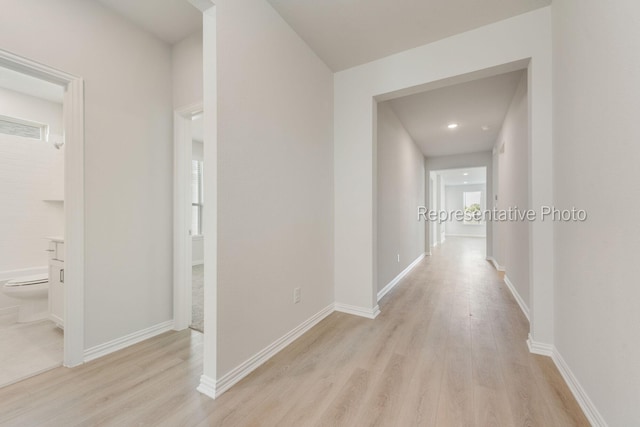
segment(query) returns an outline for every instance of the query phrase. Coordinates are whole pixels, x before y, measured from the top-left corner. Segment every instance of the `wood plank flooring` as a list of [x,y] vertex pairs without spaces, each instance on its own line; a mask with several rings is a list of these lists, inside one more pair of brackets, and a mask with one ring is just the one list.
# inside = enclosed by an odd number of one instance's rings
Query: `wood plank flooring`
[[202,368],[202,335],[190,330],[168,333],[74,369],[59,368],[0,390],[0,426],[10,426],[344,426],[589,426],[588,422],[550,359],[529,354],[525,343],[529,325],[496,271],[483,258],[483,239],[452,238],[419,264],[401,284],[380,302],[382,313],[373,321],[335,312],[214,402],[196,391]]

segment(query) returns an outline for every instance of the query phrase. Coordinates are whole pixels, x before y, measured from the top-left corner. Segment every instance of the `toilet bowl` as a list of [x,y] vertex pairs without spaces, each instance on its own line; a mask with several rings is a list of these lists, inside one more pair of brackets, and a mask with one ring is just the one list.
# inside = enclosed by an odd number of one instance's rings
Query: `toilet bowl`
[[15,278],[8,281],[3,285],[2,290],[4,294],[19,301],[18,322],[21,323],[30,322],[44,319],[48,317],[48,290],[49,286],[47,274],[40,274],[36,275]]

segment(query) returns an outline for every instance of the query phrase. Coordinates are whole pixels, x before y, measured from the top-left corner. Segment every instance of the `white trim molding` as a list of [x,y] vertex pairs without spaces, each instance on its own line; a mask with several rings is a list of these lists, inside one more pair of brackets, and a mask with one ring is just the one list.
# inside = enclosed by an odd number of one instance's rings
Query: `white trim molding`
[[596,407],[587,394],[586,391],[579,382],[557,349],[554,346],[553,351],[552,359],[581,408],[592,426],[597,427],[607,427],[607,423],[599,412]]
[[377,293],[377,301],[379,301],[399,283],[427,254],[426,253],[422,253],[410,264],[392,280],[381,290]]
[[378,305],[372,308],[368,308],[339,303],[335,303],[334,310],[340,312],[367,318],[370,319],[374,319],[380,314],[380,310]]
[[530,314],[529,308],[517,291],[515,287],[507,275],[505,274],[504,278],[504,282],[508,288],[524,314],[528,321],[530,321],[529,312]]
[[213,379],[203,374],[200,378],[200,382],[197,388],[197,391],[212,399],[216,399],[216,381]]
[[554,363],[591,425],[595,427],[607,427],[608,425],[585,390],[580,383],[556,347],[550,344],[535,342],[532,339],[530,334],[527,343],[531,353],[550,357]]
[[504,272],[506,271],[505,267],[500,265],[494,257],[490,256],[489,256],[485,259],[490,262],[491,262],[495,269],[500,272]]
[[87,362],[104,356],[151,338],[166,332],[172,330],[174,324],[173,320],[169,320],[139,331],[127,335],[99,345],[87,349],[84,353],[84,361]]
[[203,240],[205,236],[191,236],[191,171],[192,149],[192,117],[203,112],[203,103],[197,103],[176,109],[174,113],[174,178],[173,182],[174,196],[173,200],[174,226],[173,268],[174,298],[174,329],[179,331],[187,328],[191,322],[192,314],[192,265],[203,264],[205,260],[192,260],[192,246],[194,240]]
[[545,356],[552,357],[553,353],[553,345],[547,343],[535,342],[532,338],[530,333],[527,340],[527,343],[530,353]]
[[330,304],[286,334],[223,376],[218,381],[212,382],[210,378],[203,375],[198,390],[204,394],[211,397],[218,397],[290,344],[312,328],[334,311],[334,304]]

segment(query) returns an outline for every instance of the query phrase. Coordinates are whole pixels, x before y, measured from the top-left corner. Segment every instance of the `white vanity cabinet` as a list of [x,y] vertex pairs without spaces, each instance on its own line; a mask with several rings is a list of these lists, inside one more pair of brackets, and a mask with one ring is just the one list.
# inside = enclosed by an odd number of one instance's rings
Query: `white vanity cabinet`
[[56,238],[49,238],[49,299],[48,297],[50,318],[54,322],[62,329],[64,325],[64,240]]

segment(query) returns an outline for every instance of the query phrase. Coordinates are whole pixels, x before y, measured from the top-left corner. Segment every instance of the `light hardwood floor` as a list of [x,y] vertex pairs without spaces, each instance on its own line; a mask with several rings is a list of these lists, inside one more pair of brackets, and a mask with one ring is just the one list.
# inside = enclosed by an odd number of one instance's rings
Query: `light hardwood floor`
[[550,359],[529,354],[525,344],[529,325],[507,289],[483,255],[484,241],[478,239],[452,238],[419,264],[399,286],[381,301],[382,314],[373,321],[335,312],[214,402],[195,391],[202,368],[202,334],[188,330],[168,333],[74,369],[60,368],[0,390],[0,425],[31,426],[162,426],[527,426],[588,426],[585,417]]
[[54,323],[48,320],[43,320],[26,323],[18,323],[18,311],[0,312],[0,387],[16,382],[42,372],[62,365],[63,355],[63,333]]

